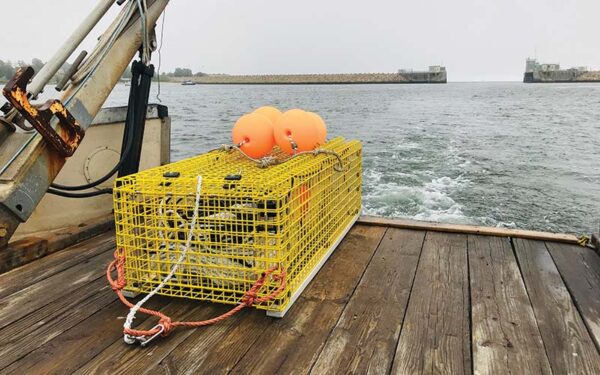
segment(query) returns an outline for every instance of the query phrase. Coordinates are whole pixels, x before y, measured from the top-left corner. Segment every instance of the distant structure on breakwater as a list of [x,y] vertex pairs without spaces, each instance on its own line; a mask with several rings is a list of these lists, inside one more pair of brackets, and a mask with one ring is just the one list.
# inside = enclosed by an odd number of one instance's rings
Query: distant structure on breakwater
[[427,71],[416,71],[400,70],[396,73],[365,73],[343,74],[295,74],[273,75],[231,75],[221,74],[175,78],[174,80],[178,82],[190,81],[196,84],[399,84],[422,83],[447,83],[446,67],[441,66],[430,66]]
[[590,71],[585,67],[575,67],[567,69],[561,69],[559,64],[549,64],[545,63],[541,64],[535,59],[528,58],[526,61],[526,67],[524,75],[523,82],[528,83],[540,83],[563,82],[600,82],[600,71]]

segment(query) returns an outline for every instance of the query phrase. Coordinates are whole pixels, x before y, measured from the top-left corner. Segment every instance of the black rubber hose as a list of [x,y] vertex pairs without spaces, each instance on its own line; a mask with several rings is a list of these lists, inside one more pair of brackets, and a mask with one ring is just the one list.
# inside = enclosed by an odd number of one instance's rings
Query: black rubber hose
[[[144,88],[138,84],[146,82],[141,77],[145,74],[147,67],[140,62],[135,62],[132,67],[131,88],[129,97],[127,118],[130,120],[126,125],[124,132],[127,136],[126,145],[122,152],[118,162],[107,174],[100,178],[87,184],[75,186],[70,186],[51,183],[51,188],[67,191],[73,191],[86,190],[95,187],[111,178],[118,171],[128,158],[132,150],[135,137],[133,129],[130,129],[126,126],[134,127],[136,120],[137,109],[135,103],[137,103],[136,99],[141,89],[145,91],[146,100],[143,111],[147,111],[147,98],[149,94],[149,86]],[[148,86],[151,82],[148,78],[147,82]],[[151,68],[152,76],[153,74],[153,68]]]
[[[125,134],[127,134],[127,141],[126,146],[122,153],[118,162],[107,174],[95,181],[93,181],[87,184],[75,186],[69,186],[52,183],[49,185],[53,188],[62,190],[67,191],[76,191],[89,189],[95,187],[111,178],[120,168],[128,156],[132,148],[134,136],[133,137],[133,132],[124,129]],[[135,111],[132,105],[128,105],[128,114],[134,116],[135,116]],[[130,102],[132,101],[131,97],[134,93],[130,93]],[[136,84],[135,83],[132,77],[132,85]]]
[[112,194],[112,189],[108,188],[90,192],[82,193],[75,193],[67,192],[49,188],[47,191],[48,193],[59,196],[69,198],[87,198],[101,195],[106,194]]
[[128,137],[126,148],[120,158],[119,162],[104,176],[95,181],[89,183],[84,185],[73,186],[69,186],[53,183],[49,186],[52,188],[68,191],[76,191],[89,189],[95,187],[111,178],[117,172],[128,156],[132,147],[133,139],[132,131]]

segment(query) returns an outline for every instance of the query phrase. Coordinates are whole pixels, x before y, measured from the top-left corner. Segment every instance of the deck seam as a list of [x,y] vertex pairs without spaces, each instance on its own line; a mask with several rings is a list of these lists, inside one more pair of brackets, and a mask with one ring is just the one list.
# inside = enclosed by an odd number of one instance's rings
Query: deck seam
[[395,344],[395,350],[393,351],[390,363],[390,367],[388,370],[388,374],[392,374],[391,373],[393,369],[397,351],[398,351],[398,347],[403,330],[406,319],[406,314],[407,314],[411,299],[415,281],[423,253],[423,249],[426,239],[429,234],[429,231],[425,231],[425,234],[422,241],[421,246],[419,253],[419,257],[416,265],[415,270],[411,284],[410,292],[409,293],[403,315],[402,320],[400,327],[400,331],[398,335],[398,338]]
[[[544,351],[550,367],[551,372],[555,374],[555,369],[552,367],[553,363],[550,358],[544,337],[541,332],[540,326],[538,321],[538,317],[536,313],[536,310],[530,296],[528,284],[526,281],[519,258],[517,255],[515,245],[512,237],[509,237],[511,248],[517,264],[520,276],[522,280],[526,294],[534,316],[536,325]],[[548,249],[545,250],[549,253]],[[545,241],[544,244],[545,247]],[[529,254],[526,255],[529,256]]]
[[[465,235],[467,236],[466,243],[467,279],[467,286],[468,296],[467,294],[468,311],[469,347],[469,358],[471,374],[475,374],[473,355],[474,357],[473,348],[473,330],[472,307],[472,300],[471,279],[469,249],[469,235]],[[464,364],[464,358],[463,361]]]
[[546,242],[547,241],[543,241],[544,245],[552,260],[565,287],[569,293],[572,301],[589,335],[591,340],[596,348],[598,353],[600,354],[600,344],[595,341],[593,332],[589,326],[587,320],[583,317],[585,317],[582,312],[578,300],[574,297],[573,292],[569,285],[565,279],[557,264],[555,259]]
[[327,342],[335,329],[339,324],[344,312],[346,309],[349,302],[363,279],[365,274],[377,252],[387,233],[390,228],[386,228],[382,234],[376,246],[358,280],[351,293],[349,294],[348,299],[341,310],[339,315],[335,323],[331,328],[328,333],[325,340],[323,341],[322,346],[319,351],[315,353],[314,359],[307,374],[311,374],[315,365],[323,350]]

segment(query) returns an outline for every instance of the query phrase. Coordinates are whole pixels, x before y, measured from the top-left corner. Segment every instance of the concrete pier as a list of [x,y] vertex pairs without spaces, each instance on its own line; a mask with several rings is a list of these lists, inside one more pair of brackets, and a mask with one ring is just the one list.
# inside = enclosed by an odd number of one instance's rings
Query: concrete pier
[[539,64],[536,59],[526,59],[526,68],[523,80],[524,83],[554,83],[565,82],[600,82],[600,71],[591,71],[584,67],[575,67],[567,69],[561,69],[559,64]]

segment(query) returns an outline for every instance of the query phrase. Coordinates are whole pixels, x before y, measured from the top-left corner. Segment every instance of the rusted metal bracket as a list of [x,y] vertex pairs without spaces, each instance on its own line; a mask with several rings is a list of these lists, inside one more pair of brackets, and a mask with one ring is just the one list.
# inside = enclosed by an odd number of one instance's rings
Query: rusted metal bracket
[[[31,66],[26,66],[18,69],[15,75],[5,86],[2,93],[13,106],[42,136],[50,145],[64,157],[68,157],[72,155],[79,145],[84,135],[84,131],[79,124],[71,114],[59,100],[50,100],[38,107],[31,104],[28,97],[26,86],[35,73]],[[53,129],[50,122],[53,116],[57,117],[59,124],[56,129]]]

